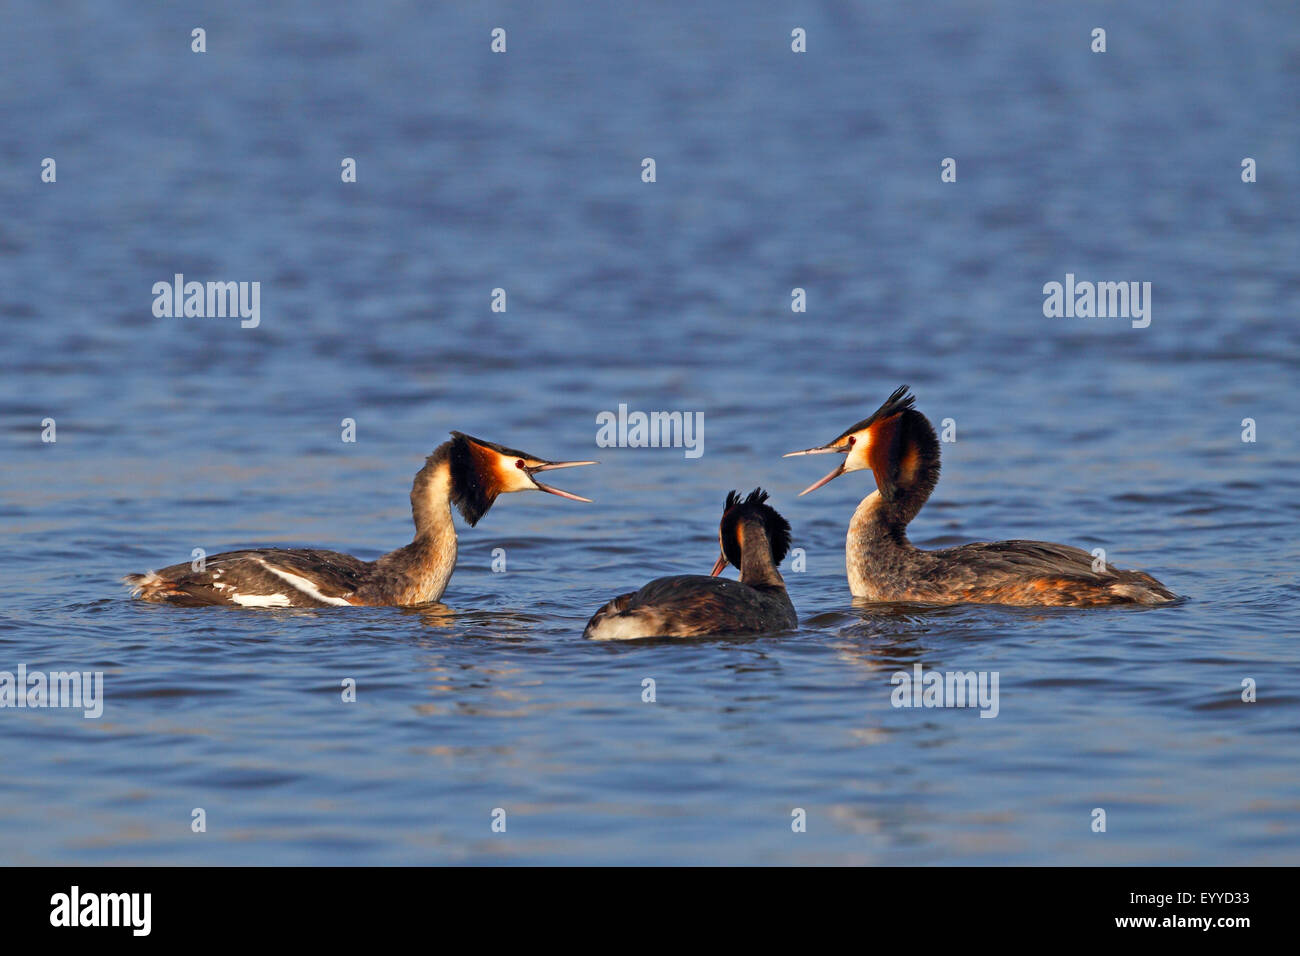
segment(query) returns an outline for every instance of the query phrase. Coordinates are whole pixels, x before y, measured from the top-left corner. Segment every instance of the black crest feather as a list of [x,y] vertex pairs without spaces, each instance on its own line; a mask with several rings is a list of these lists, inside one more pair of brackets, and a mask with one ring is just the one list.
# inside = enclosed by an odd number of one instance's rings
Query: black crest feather
[[849,435],[859,431],[878,421],[885,420],[903,412],[913,409],[915,402],[915,396],[911,394],[908,385],[902,385],[894,391],[882,405],[868,417],[851,426],[839,435],[832,444],[845,438]]
[[743,499],[738,491],[732,491],[728,493],[720,526],[720,535],[724,553],[731,564],[740,568],[741,556],[736,530],[742,521],[747,519],[760,521],[768,540],[774,565],[779,565],[788,552],[791,541],[791,529],[788,521],[767,503],[769,494],[761,488],[757,488]]
[[442,447],[447,449],[451,481],[451,500],[471,527],[476,525],[492,506],[499,492],[489,476],[490,472],[481,449],[486,448],[511,457],[526,457],[523,453],[455,431],[451,440]]

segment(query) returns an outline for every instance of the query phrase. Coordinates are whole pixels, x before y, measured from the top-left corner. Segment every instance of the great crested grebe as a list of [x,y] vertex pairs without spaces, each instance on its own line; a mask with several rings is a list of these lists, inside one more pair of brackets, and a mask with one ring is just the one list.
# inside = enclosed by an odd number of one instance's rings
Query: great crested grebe
[[849,428],[829,444],[784,456],[837,453],[847,456],[835,470],[800,493],[805,495],[845,473],[870,467],[878,487],[859,504],[849,526],[846,549],[848,579],[852,595],[872,601],[950,604],[967,603],[1017,605],[1095,606],[1125,604],[1155,605],[1173,601],[1177,596],[1145,572],[1109,568],[1094,570],[1094,556],[1075,547],[1025,540],[970,544],[936,551],[923,551],[910,544],[905,530],[931,494],[940,476],[940,447],[933,428],[925,416],[913,408],[914,398],[903,385],[871,416]]
[[[683,575],[656,579],[635,592],[618,596],[597,611],[586,626],[584,637],[599,640],[622,640],[656,636],[685,637],[718,634],[764,633],[791,629],[797,626],[797,616],[777,567],[790,547],[790,525],[766,502],[768,494],[757,488],[742,501],[739,492],[728,493],[719,529],[720,555],[709,576]],[[740,570],[739,582],[717,577],[729,562]]]
[[457,538],[450,511],[453,503],[470,526],[476,525],[501,493],[536,490],[587,503],[588,499],[543,484],[534,477],[538,472],[597,463],[593,461],[551,462],[453,430],[451,439],[438,447],[415,477],[410,496],[416,534],[412,543],[368,562],[340,552],[310,549],[272,549],[231,551],[207,557],[203,570],[194,570],[190,564],[178,564],[153,573],[128,575],[123,579],[135,596],[147,601],[191,606],[226,605],[250,607],[409,606],[438,601],[444,592],[456,562]]

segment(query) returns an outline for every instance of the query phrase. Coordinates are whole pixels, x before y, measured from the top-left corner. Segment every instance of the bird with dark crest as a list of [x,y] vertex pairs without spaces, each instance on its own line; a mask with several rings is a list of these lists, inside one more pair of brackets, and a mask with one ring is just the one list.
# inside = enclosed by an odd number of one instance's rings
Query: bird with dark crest
[[222,605],[247,607],[412,606],[440,600],[447,586],[457,557],[457,537],[450,510],[453,504],[471,527],[477,524],[501,493],[535,490],[578,501],[591,500],[543,484],[535,475],[551,470],[597,463],[593,461],[550,461],[454,431],[451,439],[438,447],[415,477],[410,496],[416,534],[412,543],[368,562],[340,552],[311,549],[266,549],[225,552],[205,558],[199,569],[190,564],[174,565],[155,572],[128,575],[122,580],[144,601],[192,606]]
[[930,421],[914,407],[915,399],[903,385],[874,414],[850,427],[828,444],[787,455],[842,454],[846,457],[834,470],[799,494],[804,495],[851,471],[871,469],[877,488],[861,501],[850,522],[846,546],[847,574],[852,595],[871,601],[948,604],[967,603],[1037,606],[1157,605],[1175,601],[1176,595],[1145,572],[1118,569],[1098,562],[1090,552],[1059,544],[1022,540],[970,544],[934,551],[919,550],[907,539],[906,528],[928,499],[940,478],[940,445]]
[[[619,596],[598,610],[587,625],[583,637],[599,640],[625,640],[648,637],[691,637],[708,635],[769,633],[796,628],[798,619],[778,567],[790,547],[790,525],[767,503],[768,493],[757,488],[744,499],[734,490],[727,495],[719,530],[720,555],[709,575],[682,575],[656,579],[637,591]],[[740,571],[739,581],[718,577],[729,563]]]

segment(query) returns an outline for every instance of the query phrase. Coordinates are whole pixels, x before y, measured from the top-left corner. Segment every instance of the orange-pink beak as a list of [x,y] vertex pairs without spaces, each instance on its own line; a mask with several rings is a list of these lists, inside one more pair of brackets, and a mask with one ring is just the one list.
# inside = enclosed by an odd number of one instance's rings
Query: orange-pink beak
[[[835,453],[847,455],[853,446],[850,441],[846,440],[839,444],[832,444],[789,453],[782,457],[789,457],[808,455]],[[827,475],[800,492],[799,496],[805,495],[825,485],[845,472],[846,459]]]
[[539,472],[579,466],[593,465],[599,463],[595,461],[563,461],[561,462],[545,462],[539,465],[531,466],[525,469],[532,482],[538,490],[572,500],[591,503],[590,499],[573,494],[542,483],[536,479],[535,475]]

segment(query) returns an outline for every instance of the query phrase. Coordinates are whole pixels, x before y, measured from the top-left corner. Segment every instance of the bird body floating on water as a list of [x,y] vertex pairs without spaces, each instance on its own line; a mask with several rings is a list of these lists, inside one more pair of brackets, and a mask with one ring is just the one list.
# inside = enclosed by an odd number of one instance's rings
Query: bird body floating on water
[[590,500],[543,484],[535,475],[552,470],[597,463],[592,461],[550,461],[454,431],[451,439],[438,447],[416,475],[410,497],[416,534],[412,543],[368,562],[344,553],[313,549],[266,549],[225,552],[206,558],[200,570],[184,563],[123,579],[135,596],[145,601],[191,606],[223,605],[247,607],[412,606],[440,600],[447,586],[457,557],[457,537],[450,510],[454,504],[470,527],[476,525],[501,493],[535,490],[578,501]]
[[842,464],[799,494],[804,495],[851,471],[870,469],[878,487],[861,501],[850,522],[846,545],[847,575],[852,595],[871,601],[948,604],[971,603],[1035,606],[1157,605],[1175,601],[1176,595],[1147,573],[1098,565],[1091,553],[1065,545],[1023,540],[971,544],[934,551],[919,550],[907,539],[906,528],[928,499],[940,476],[940,446],[930,421],[913,407],[914,398],[903,385],[872,415],[847,429],[830,443],[786,455],[844,454]]
[[[728,493],[719,529],[720,555],[710,575],[681,575],[656,579],[635,592],[621,595],[599,609],[585,628],[584,637],[599,640],[624,640],[648,637],[689,637],[722,634],[752,634],[789,630],[797,627],[797,617],[778,567],[790,546],[790,525],[767,503],[768,493],[758,488],[742,501],[739,492]],[[740,581],[718,577],[729,563],[740,570]]]

